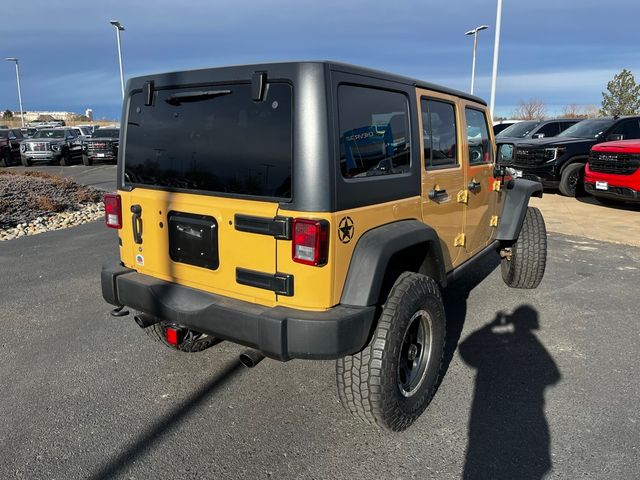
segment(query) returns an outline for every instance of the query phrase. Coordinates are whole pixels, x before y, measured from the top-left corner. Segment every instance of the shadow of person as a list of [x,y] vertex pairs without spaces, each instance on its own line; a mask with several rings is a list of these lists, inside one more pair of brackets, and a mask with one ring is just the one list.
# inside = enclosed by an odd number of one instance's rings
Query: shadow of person
[[477,370],[475,389],[468,430],[468,442],[463,479],[540,479],[551,469],[550,434],[544,411],[544,394],[545,388],[558,382],[562,377],[553,359],[533,332],[539,328],[538,312],[529,305],[519,306],[510,316],[499,311],[494,320],[471,334],[459,346],[459,353],[466,363]]

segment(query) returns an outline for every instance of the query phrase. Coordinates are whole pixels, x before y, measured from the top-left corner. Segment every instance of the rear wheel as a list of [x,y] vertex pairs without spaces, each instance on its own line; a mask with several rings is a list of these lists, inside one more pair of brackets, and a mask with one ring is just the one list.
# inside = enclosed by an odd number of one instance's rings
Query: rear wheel
[[515,288],[532,289],[537,287],[543,278],[546,266],[547,250],[547,239],[544,219],[540,211],[534,207],[528,207],[518,239],[507,251],[507,256],[501,260],[501,271],[504,282],[510,287]]
[[173,325],[169,322],[162,321],[143,329],[145,333],[152,339],[161,343],[173,350],[189,353],[193,353],[202,351],[222,341],[203,333],[196,332],[192,330],[184,329],[181,341],[178,345],[169,344],[166,339],[166,328]]
[[4,153],[0,159],[0,166],[4,167],[8,167],[11,166],[12,162],[12,157],[11,152],[12,151],[8,150],[4,152]]
[[584,191],[583,178],[584,180],[584,164],[576,163],[577,164],[572,164],[566,167],[561,176],[561,180],[559,185],[559,189],[562,194],[569,197],[575,197],[582,194]]
[[61,166],[67,166],[71,165],[72,161],[71,151],[67,150],[62,154],[60,158],[59,163]]
[[387,299],[370,342],[361,352],[338,359],[336,365],[337,383],[340,400],[345,409],[366,422],[389,430],[400,431],[409,427],[424,411],[434,396],[440,376],[445,337],[445,313],[438,284],[430,277],[405,271],[396,281]]

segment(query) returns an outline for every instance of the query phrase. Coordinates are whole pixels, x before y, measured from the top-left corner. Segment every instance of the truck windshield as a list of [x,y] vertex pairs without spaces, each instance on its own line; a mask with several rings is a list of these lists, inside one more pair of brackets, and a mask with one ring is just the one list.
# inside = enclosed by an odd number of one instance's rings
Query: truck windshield
[[601,134],[613,124],[615,120],[607,119],[594,119],[592,120],[588,119],[579,122],[573,125],[556,136],[559,137],[591,138],[597,138]]
[[537,121],[522,121],[514,124],[508,127],[496,135],[498,137],[510,137],[523,138],[527,136],[534,128],[538,126],[541,122]]
[[38,130],[32,138],[40,139],[55,138],[64,138],[65,134],[64,130]]
[[98,129],[93,133],[92,138],[118,138],[119,136],[119,130],[115,129]]
[[291,198],[292,142],[292,87],[286,83],[269,83],[263,101],[253,101],[251,84],[234,84],[205,87],[157,90],[152,106],[144,106],[144,93],[134,93],[131,98],[125,137],[124,172],[124,183],[164,187],[171,189],[281,198]]

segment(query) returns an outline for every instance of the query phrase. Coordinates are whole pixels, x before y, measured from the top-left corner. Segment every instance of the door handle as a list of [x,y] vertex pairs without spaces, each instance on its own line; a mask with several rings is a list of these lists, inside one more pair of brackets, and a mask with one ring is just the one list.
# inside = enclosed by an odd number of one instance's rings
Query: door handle
[[132,218],[132,222],[134,242],[137,244],[142,244],[142,221],[141,217],[142,209],[140,205],[136,204],[131,206],[131,212],[133,213]]
[[447,193],[446,189],[431,189],[428,194],[429,199],[437,201],[447,196]]
[[481,189],[481,183],[474,180],[472,180],[468,185],[468,190],[474,193],[476,193],[480,191]]

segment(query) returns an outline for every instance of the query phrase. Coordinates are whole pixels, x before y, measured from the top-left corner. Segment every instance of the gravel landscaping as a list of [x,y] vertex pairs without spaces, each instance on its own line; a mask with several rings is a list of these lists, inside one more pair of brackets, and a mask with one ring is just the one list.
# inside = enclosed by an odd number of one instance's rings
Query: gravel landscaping
[[104,208],[102,204],[102,192],[92,188],[79,185],[71,180],[39,172],[16,173],[3,171],[0,175],[0,241],[9,240],[26,235],[31,235],[48,231],[62,229],[104,218]]

